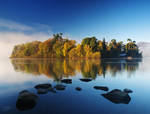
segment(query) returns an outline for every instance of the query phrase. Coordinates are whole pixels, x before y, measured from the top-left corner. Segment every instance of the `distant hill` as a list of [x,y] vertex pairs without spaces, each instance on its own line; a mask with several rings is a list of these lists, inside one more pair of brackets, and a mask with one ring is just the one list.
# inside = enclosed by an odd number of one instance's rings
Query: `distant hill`
[[138,43],[137,44],[139,48],[141,52],[142,51],[143,58],[144,57],[150,57],[150,42],[140,42]]

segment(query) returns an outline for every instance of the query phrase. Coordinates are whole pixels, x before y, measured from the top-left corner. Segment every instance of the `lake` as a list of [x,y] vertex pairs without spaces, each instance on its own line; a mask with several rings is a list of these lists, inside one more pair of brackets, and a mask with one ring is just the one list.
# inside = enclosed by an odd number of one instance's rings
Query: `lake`
[[[150,97],[150,69],[149,67],[150,63],[150,59],[146,58],[143,59],[131,59],[133,60],[120,59],[86,60],[82,60],[44,59],[19,59],[1,60],[0,69],[0,114],[101,114],[99,113],[106,114],[150,114]],[[23,89],[33,94],[37,97],[36,102],[28,104],[33,106],[25,106],[18,101],[19,96]],[[44,90],[38,86],[40,84],[49,84],[50,90]],[[126,88],[133,91],[129,93],[122,91]],[[120,92],[122,96],[116,96],[119,94],[111,94],[115,91]]]

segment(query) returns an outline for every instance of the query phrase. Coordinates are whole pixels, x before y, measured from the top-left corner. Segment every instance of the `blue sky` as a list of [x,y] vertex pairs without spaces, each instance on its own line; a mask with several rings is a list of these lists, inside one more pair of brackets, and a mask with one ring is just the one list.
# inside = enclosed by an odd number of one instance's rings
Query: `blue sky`
[[45,40],[49,37],[54,33],[62,32],[66,36],[79,42],[82,39],[88,36],[95,36],[99,39],[103,39],[105,37],[108,42],[111,38],[115,38],[119,41],[126,41],[127,37],[137,41],[137,42],[141,41],[145,41],[150,42],[150,0],[1,0],[0,3],[0,43],[5,42],[11,44],[21,43],[34,40]]

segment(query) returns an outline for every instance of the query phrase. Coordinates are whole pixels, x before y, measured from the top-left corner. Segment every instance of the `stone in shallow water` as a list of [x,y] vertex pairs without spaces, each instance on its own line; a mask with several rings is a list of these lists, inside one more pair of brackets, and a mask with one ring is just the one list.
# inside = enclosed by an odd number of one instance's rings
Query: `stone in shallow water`
[[78,91],[81,91],[83,89],[79,87],[74,88]]
[[61,81],[62,83],[71,84],[72,83],[72,79],[62,79]]
[[35,86],[36,89],[38,94],[47,94],[49,92],[56,93],[56,92],[52,86],[51,84],[39,84]]
[[92,88],[99,90],[108,91],[109,90],[108,87],[104,86],[95,86]]
[[127,95],[129,94],[118,89],[116,89],[112,90],[112,91],[105,94],[102,94],[102,96],[114,103],[118,104],[123,103],[124,104],[128,104],[129,103],[131,99],[129,95]]
[[29,92],[28,90],[24,90],[20,92],[19,91],[19,95],[23,95]]
[[37,89],[47,89],[52,87],[51,84],[39,84],[34,87]]
[[130,89],[127,89],[127,88],[123,90],[123,91],[127,93],[131,93],[134,92]]
[[37,93],[40,94],[47,94],[48,93],[48,89],[37,89]]
[[55,88],[57,89],[55,90],[65,90],[66,86],[59,84],[54,87]]
[[88,78],[83,79],[85,78],[81,79],[80,80],[80,81],[87,82],[89,82],[93,80]]
[[21,111],[25,110],[28,110],[34,108],[37,102],[38,96],[33,93],[30,92],[26,90],[25,90],[21,92],[20,91],[16,104],[16,106],[18,110],[23,110]]

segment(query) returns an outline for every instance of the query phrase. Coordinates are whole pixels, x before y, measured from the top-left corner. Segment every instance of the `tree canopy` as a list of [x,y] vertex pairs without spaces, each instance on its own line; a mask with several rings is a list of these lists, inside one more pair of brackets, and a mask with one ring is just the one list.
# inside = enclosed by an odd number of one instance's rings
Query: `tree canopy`
[[132,39],[127,39],[127,43],[125,44],[122,42],[117,42],[116,39],[112,39],[110,42],[106,42],[105,39],[101,40],[96,39],[96,37],[87,37],[82,40],[81,44],[77,44],[75,40],[70,40],[66,38],[63,38],[62,33],[58,33],[60,34],[54,34],[53,37],[43,42],[37,41],[30,42],[25,44],[16,45],[13,50],[11,56],[13,58],[118,58],[123,57],[120,55],[124,55],[126,57],[142,57],[142,53],[139,52],[139,49],[135,41],[130,40]]

